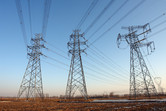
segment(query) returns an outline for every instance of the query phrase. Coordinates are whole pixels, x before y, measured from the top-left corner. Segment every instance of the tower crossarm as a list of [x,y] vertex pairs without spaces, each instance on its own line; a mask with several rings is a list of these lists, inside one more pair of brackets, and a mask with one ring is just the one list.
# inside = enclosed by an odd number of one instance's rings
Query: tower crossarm
[[[148,27],[150,29],[150,26],[148,22],[147,24],[144,25],[138,25],[138,26],[129,26],[129,27],[125,27],[123,26],[121,27],[121,29],[126,29],[130,31],[134,31],[135,29],[146,29]],[[149,27],[148,27],[149,26]]]

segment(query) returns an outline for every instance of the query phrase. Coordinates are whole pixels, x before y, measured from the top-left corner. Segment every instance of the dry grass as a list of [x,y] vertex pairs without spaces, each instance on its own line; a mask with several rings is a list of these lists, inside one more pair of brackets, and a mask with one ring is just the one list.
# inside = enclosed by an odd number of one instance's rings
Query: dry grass
[[[86,101],[83,99],[73,99],[69,101],[69,100],[54,98],[47,98],[43,100],[39,99],[35,99],[35,102],[34,100],[26,101],[26,99],[23,99],[17,100],[14,98],[0,98],[0,111],[120,111],[124,110],[129,111],[145,111],[150,110],[148,111],[158,110],[162,110],[162,111],[166,110],[166,103],[89,103],[94,99],[86,100]],[[166,97],[162,97],[162,98],[166,98]],[[4,101],[6,102],[1,102]]]

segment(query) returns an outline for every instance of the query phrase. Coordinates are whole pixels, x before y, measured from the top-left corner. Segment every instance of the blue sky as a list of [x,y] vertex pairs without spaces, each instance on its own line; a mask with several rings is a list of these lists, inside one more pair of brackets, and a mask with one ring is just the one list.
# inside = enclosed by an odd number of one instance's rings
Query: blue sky
[[[129,78],[130,58],[129,47],[123,50],[117,48],[116,40],[118,33],[126,34],[129,33],[125,30],[121,30],[121,26],[139,25],[143,25],[147,23],[166,12],[166,0],[147,0],[114,27],[100,39],[93,44],[107,56],[115,62],[110,62],[105,58],[105,62],[91,51],[91,49],[87,49],[87,55],[82,54],[84,68],[86,79],[88,94],[101,94],[105,93],[114,92],[120,94],[128,93],[129,87]],[[24,73],[28,62],[26,50],[22,35],[21,29],[15,3],[15,0],[0,0],[0,52],[0,96],[16,96]],[[53,50],[66,57],[70,59],[67,60],[60,56],[56,54],[43,49],[43,54],[47,55],[60,61],[66,64],[70,65],[71,56],[68,56],[67,42],[69,41],[69,37],[72,32],[76,27],[79,22],[93,0],[52,0],[50,14],[48,23],[46,41],[54,46],[46,45],[49,49]],[[65,93],[69,67],[58,63],[57,62],[41,56],[42,73],[43,81],[44,93],[48,93],[51,95],[64,95]],[[165,42],[166,40],[165,36],[166,30],[149,38],[149,41],[155,41],[156,51],[149,56],[145,56],[145,60],[147,61],[146,57],[147,57],[150,64],[147,62],[150,72],[153,77],[162,77],[162,82],[161,86],[165,88],[166,80],[166,68],[165,70],[166,62],[166,51],[165,53],[166,46]],[[44,5],[44,0],[31,0],[32,26],[33,34],[37,33],[41,33]],[[112,18],[108,23],[89,40],[89,42],[92,42],[115,23],[137,4],[142,0],[129,0],[125,6],[114,16]],[[85,38],[89,38],[92,33],[105,21],[125,0],[115,0],[114,2],[103,15],[89,31],[89,32],[85,34]],[[111,0],[99,0],[99,1],[95,8],[94,8],[81,28],[81,33],[83,33],[86,29],[98,15],[108,3]],[[21,2],[23,10],[23,13],[27,36],[30,45],[30,37],[28,9],[28,5],[27,0],[22,0]],[[166,24],[165,21],[163,24],[153,29],[149,36],[162,29],[165,28]],[[166,16],[164,16],[150,24],[152,28],[166,19]],[[86,67],[92,68],[93,69],[100,73],[88,70]],[[93,61],[89,58],[93,57]],[[52,66],[46,62],[53,64]]]

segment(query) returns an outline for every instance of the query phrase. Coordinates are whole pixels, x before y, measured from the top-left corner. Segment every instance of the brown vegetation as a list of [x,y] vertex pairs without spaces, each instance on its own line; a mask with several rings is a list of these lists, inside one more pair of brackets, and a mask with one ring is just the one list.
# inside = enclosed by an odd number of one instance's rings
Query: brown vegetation
[[[0,111],[120,111],[124,110],[129,111],[137,110],[135,111],[158,110],[166,110],[166,103],[93,103],[89,102],[95,99],[93,99],[85,100],[80,98],[79,100],[78,98],[76,99],[67,100],[60,98],[46,98],[43,100],[36,98],[35,100],[31,99],[32,100],[27,101],[23,97],[23,99],[16,100],[16,98],[0,98]],[[162,98],[166,98],[166,97],[162,97]],[[110,97],[109,99],[111,99]]]

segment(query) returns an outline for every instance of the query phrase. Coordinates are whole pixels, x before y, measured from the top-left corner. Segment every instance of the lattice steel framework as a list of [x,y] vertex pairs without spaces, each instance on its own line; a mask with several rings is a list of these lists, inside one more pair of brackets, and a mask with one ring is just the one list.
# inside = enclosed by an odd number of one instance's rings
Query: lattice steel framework
[[[86,42],[87,42],[84,37],[83,34],[79,34],[80,31],[78,30],[74,30],[74,33],[70,35],[70,42],[67,43],[69,44],[67,44],[70,49],[69,48],[69,52],[72,56],[70,67],[68,78],[66,90],[66,98],[70,98],[69,99],[73,97],[77,90],[79,90],[82,96],[86,99],[88,98],[86,85],[84,73],[82,61],[81,54],[81,52],[85,52],[85,48],[81,48],[81,46],[86,46]],[[82,42],[81,40],[82,38]]]
[[155,77],[154,80],[158,88],[158,93],[160,94],[164,94],[163,87],[161,87],[161,77]]
[[35,34],[35,38],[31,38],[32,45],[31,46],[27,46],[28,50],[28,53],[27,54],[29,58],[29,61],[25,72],[21,83],[19,91],[17,97],[18,95],[18,99],[19,98],[24,95],[24,98],[25,96],[28,100],[28,98],[43,97],[43,92],[42,77],[41,70],[40,57],[42,54],[41,49],[46,47],[43,45],[44,41],[41,34]]
[[[143,56],[141,52],[140,47],[146,46],[147,48],[151,50],[151,53],[154,49],[154,42],[149,42],[143,43],[143,41],[147,39],[146,36],[151,30],[149,24],[146,24],[142,26],[136,26],[122,27],[122,29],[128,29],[129,33],[130,34],[122,35],[118,34],[117,42],[118,46],[120,45],[120,41],[125,40],[130,46],[130,97],[134,97],[135,98],[138,96],[142,95],[146,96],[157,95],[157,91],[154,84],[151,76],[147,66],[144,60]],[[138,29],[143,29],[143,32],[142,32],[138,34],[137,35]],[[139,37],[142,35],[144,35],[140,41],[139,38]]]

